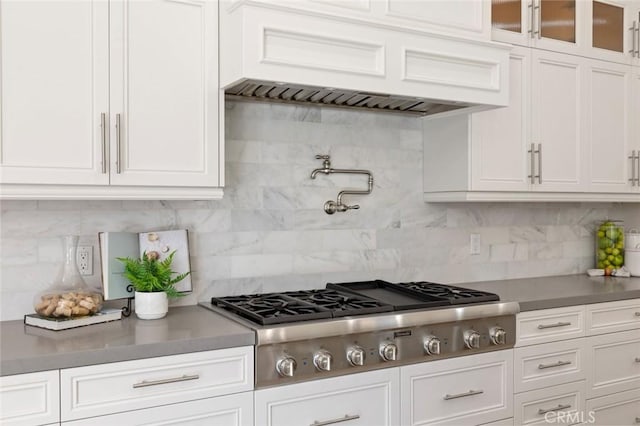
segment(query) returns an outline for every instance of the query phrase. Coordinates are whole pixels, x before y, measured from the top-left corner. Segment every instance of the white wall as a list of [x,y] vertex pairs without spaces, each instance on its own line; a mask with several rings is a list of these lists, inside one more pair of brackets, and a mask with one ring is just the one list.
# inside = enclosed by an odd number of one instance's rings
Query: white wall
[[[82,243],[96,246],[98,231],[140,231],[186,228],[190,230],[194,293],[177,303],[190,305],[216,295],[323,287],[326,282],[378,278],[393,280],[425,280],[455,282],[561,274],[580,273],[593,265],[593,242],[591,232],[595,221],[615,214],[620,205],[563,203],[501,204],[427,204],[422,201],[422,140],[419,119],[385,114],[271,104],[227,103],[227,166],[225,196],[221,202],[87,202],[35,201],[2,203],[0,243],[1,257],[0,320],[17,319],[32,311],[32,298],[53,281],[61,258],[60,235],[80,234]],[[371,196],[345,197],[346,202],[360,204],[362,209],[328,216],[321,206],[346,185],[366,189],[366,177],[320,176],[311,181],[310,172],[322,164],[313,155],[331,153],[334,168],[364,168],[373,171],[376,185]],[[469,233],[481,233],[482,254],[469,256]],[[625,219],[640,218],[640,206],[624,206]],[[96,273],[86,281],[98,285],[100,277]],[[99,271],[97,248],[93,271]]]

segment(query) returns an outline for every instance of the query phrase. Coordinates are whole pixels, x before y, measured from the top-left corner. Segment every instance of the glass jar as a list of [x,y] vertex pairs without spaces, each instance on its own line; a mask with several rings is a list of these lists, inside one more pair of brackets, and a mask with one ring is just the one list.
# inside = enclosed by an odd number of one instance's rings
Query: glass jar
[[46,317],[80,317],[94,314],[102,309],[103,297],[100,289],[93,289],[88,286],[82,277],[77,266],[76,255],[79,236],[67,236],[63,238],[64,248],[64,259],[57,277],[53,284],[44,291],[36,295],[34,299],[34,308],[37,313]]
[[606,220],[598,224],[596,228],[595,237],[596,267],[610,272],[623,266],[624,264],[624,231],[623,222],[618,220]]

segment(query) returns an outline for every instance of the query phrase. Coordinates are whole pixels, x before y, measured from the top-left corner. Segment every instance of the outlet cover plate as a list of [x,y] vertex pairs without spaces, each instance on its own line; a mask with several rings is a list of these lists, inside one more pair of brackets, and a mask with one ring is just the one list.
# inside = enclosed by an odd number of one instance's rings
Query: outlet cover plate
[[93,246],[78,246],[76,254],[77,259],[76,259],[79,271],[81,275],[93,275]]

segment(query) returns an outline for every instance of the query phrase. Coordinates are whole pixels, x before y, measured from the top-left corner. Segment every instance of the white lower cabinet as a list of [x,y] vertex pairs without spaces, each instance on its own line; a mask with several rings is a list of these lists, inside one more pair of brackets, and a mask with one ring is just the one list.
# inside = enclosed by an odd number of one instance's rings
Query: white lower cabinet
[[513,392],[513,350],[499,351],[401,367],[401,425],[447,424],[452,425],[475,425],[504,419],[513,416],[512,396]]
[[587,397],[592,398],[629,390],[640,389],[640,332],[633,330],[629,331],[596,336],[588,338],[589,350],[587,363],[589,367],[587,373]]
[[61,417],[63,421],[74,420],[174,404],[253,390],[253,347],[241,347],[128,361],[65,369],[60,371],[61,405]]
[[58,370],[40,372],[0,377],[0,424],[4,426],[19,426],[36,425],[57,424],[60,420],[60,407],[59,402],[60,394]]
[[585,395],[585,381],[574,382],[517,394],[514,397],[514,419],[516,425],[543,424],[574,424],[581,423],[584,411]]
[[622,392],[607,396],[593,399],[587,401],[586,410],[592,421],[587,421],[588,423],[605,426],[616,425],[636,425],[640,423],[640,388],[630,391]]
[[253,392],[243,392],[243,393],[199,400],[121,413],[61,423],[65,425],[101,426],[124,425],[138,426],[147,425],[170,425],[203,426],[209,425],[222,426],[253,426]]
[[400,424],[398,408],[400,404],[399,373],[397,367],[380,370],[261,390],[255,391],[255,425],[266,426],[286,426],[327,425],[337,423],[352,426],[388,426]]

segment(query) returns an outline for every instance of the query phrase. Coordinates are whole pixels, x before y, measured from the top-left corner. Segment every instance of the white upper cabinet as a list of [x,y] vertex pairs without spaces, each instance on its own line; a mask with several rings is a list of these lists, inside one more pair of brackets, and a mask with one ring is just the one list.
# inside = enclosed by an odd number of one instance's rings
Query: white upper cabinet
[[579,53],[583,48],[584,43],[586,2],[582,0],[568,0],[564,1],[552,0],[516,0],[512,1],[492,0],[492,32],[494,40],[503,41],[523,46],[535,47],[568,53]]
[[111,14],[111,183],[117,185],[186,186],[217,186],[219,182],[218,146],[217,3],[193,0],[177,1],[152,1],[111,1]]
[[491,0],[492,39],[524,46],[579,55],[599,59],[631,64],[635,57],[640,57],[638,34],[640,19],[638,15],[640,8],[636,0],[516,0],[511,1]]
[[0,3],[2,86],[0,189],[2,198],[47,199],[212,199],[222,197],[223,153],[219,138],[219,116],[217,2],[193,0],[175,1],[112,0],[108,1],[28,1],[4,0]]
[[109,180],[102,148],[106,142],[101,124],[109,109],[109,26],[108,3],[82,1],[70,2],[1,1],[0,6],[1,113],[0,118],[0,175],[2,183],[51,184],[108,184]]
[[608,192],[613,193],[628,192],[638,187],[635,182],[631,185],[632,172],[636,174],[635,167],[630,158],[634,149],[631,140],[633,122],[638,121],[632,113],[632,70],[630,66],[593,60],[587,60],[587,81],[589,98],[585,105],[588,109],[586,113],[586,119],[585,134],[588,139],[590,170],[589,180],[591,190],[599,192]]

